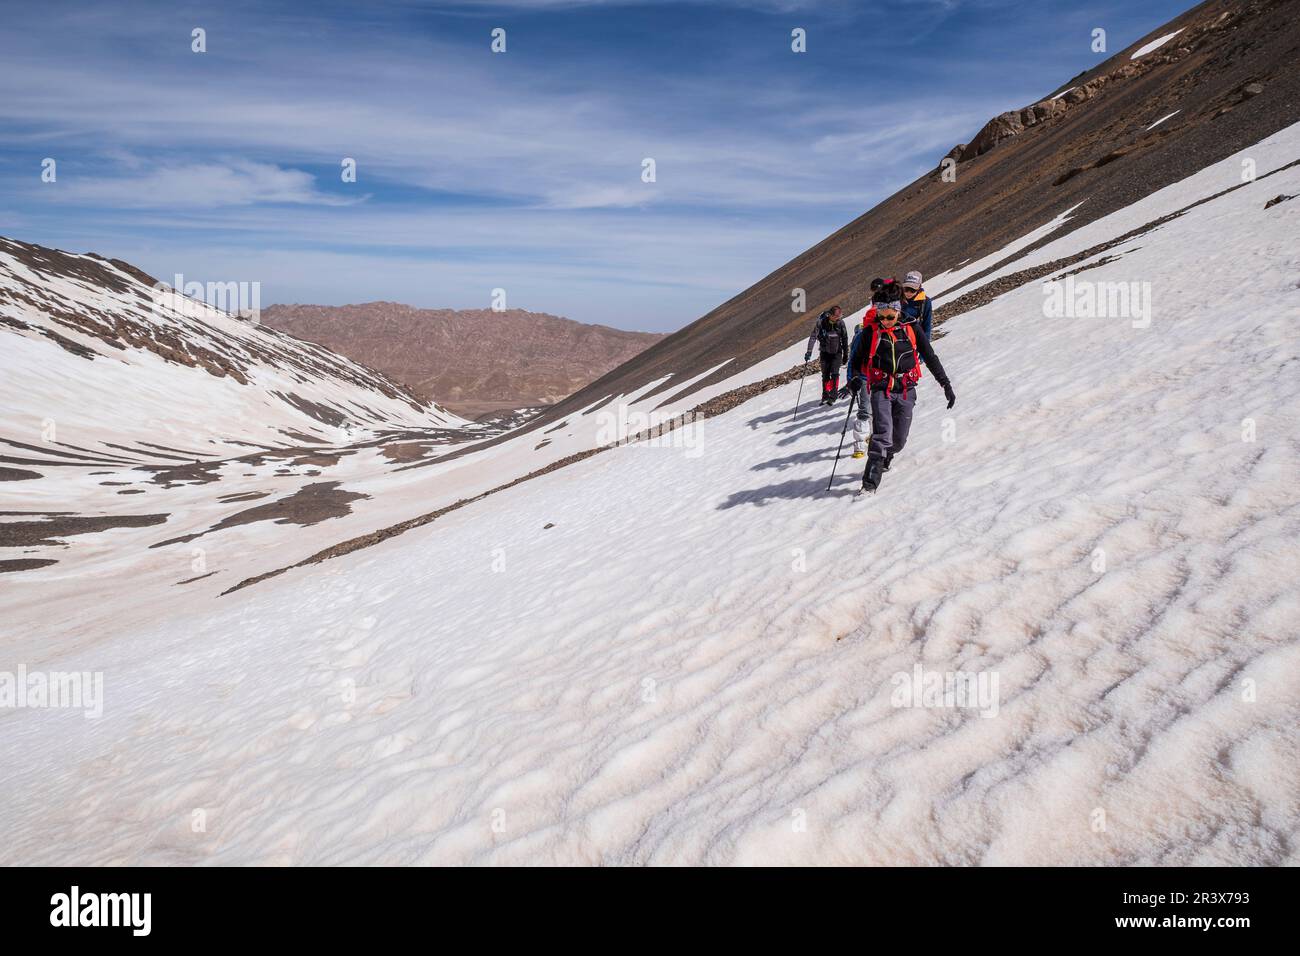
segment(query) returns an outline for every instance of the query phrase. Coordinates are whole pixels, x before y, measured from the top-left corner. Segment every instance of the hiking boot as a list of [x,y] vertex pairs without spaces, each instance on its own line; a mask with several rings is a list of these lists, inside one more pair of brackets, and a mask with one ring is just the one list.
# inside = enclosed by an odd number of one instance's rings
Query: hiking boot
[[864,473],[862,484],[864,491],[875,492],[879,486],[883,472],[881,459],[873,457],[869,459]]
[[892,463],[893,456],[892,452],[884,458],[882,466],[883,471],[888,471]]
[[865,452],[861,451],[854,451],[851,457],[854,459],[861,459],[865,457]]

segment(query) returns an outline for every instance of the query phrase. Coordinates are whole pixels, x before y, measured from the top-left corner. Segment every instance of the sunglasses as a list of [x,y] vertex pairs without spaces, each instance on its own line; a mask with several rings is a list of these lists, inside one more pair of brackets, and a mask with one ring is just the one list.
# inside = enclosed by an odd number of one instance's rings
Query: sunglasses
[[897,312],[893,312],[889,313],[878,313],[878,317],[881,322],[887,322],[896,321],[899,317]]
[[904,286],[903,289],[904,292],[914,294],[920,290],[916,287]]

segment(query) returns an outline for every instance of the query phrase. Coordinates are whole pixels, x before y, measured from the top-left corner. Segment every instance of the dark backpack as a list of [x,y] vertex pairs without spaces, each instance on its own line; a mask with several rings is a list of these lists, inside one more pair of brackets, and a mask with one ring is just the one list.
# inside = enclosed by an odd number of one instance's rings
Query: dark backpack
[[819,335],[819,343],[822,352],[828,354],[837,354],[841,352],[842,342],[838,327],[839,321],[830,319],[829,315],[824,314],[820,320]]

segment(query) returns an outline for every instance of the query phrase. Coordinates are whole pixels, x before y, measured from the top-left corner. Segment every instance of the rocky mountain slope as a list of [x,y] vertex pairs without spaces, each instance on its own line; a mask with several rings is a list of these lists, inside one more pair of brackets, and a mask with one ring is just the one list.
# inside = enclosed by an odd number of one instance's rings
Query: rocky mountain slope
[[631,332],[598,325],[589,325],[547,314],[522,311],[419,309],[389,301],[344,306],[278,305],[262,310],[263,323],[357,360],[407,385],[419,396],[436,399],[460,414],[475,417],[488,412],[552,404],[630,359],[663,337],[659,334]]
[[[918,269],[928,276],[952,274],[1026,236],[1005,258],[1025,255],[1053,237],[1075,231],[1258,141],[1300,118],[1300,2],[1296,0],[1207,0],[1046,94],[1041,101],[994,118],[968,143],[956,145],[947,158],[958,160],[947,179],[938,156],[936,168],[703,317],[566,399],[532,424],[541,428],[611,394],[631,394],[656,381],[665,395],[679,382],[707,372],[699,387],[715,384],[761,361],[809,331],[812,316],[834,302],[851,311],[867,301],[870,278]],[[936,303],[936,321],[942,321],[948,305],[976,275],[967,269]],[[806,290],[807,313],[792,313],[792,291]],[[1223,188],[1243,183],[1241,170]],[[730,360],[715,372],[720,357]]]

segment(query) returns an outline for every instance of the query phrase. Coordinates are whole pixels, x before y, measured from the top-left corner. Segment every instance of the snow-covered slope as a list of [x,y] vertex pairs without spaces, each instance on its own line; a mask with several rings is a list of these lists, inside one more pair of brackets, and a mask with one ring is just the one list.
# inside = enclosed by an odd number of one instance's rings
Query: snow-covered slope
[[[72,710],[0,711],[0,765],[23,768],[0,785],[0,862],[198,863],[716,862],[721,863],[1300,863],[1300,485],[1300,247],[1300,199],[1264,204],[1299,191],[1300,127],[1294,127],[1024,256],[1047,264],[1181,209],[1183,213],[1070,269],[1074,282],[1140,283],[1148,315],[1047,317],[1042,282],[1029,282],[948,322],[937,346],[959,398],[948,413],[932,380],[923,383],[911,442],[873,498],[850,497],[861,467],[842,460],[837,487],[825,492],[844,405],[790,418],[798,383],[780,386],[701,424],[689,447],[625,445],[530,480],[361,549],[222,596],[178,589],[168,618],[46,661],[44,667],[104,673],[103,717],[93,721]],[[438,505],[594,443],[601,407],[559,427],[374,480],[407,482],[401,507]],[[987,696],[966,707],[906,694],[917,672],[923,689],[929,676],[970,675]],[[43,626],[31,611],[0,646],[0,671],[26,662]],[[804,346],[795,342],[730,385],[790,368]],[[683,409],[717,392],[677,387]],[[1242,159],[1254,160],[1261,178],[1241,186]]]
[[235,452],[251,443],[276,445],[342,441],[367,428],[455,426],[461,421],[443,410],[421,402],[383,376],[316,346],[161,289],[131,267],[87,255],[74,255],[0,237],[0,339],[4,352],[0,397],[7,412],[3,437],[105,451],[129,446],[178,446],[205,455]]
[[[298,527],[305,548],[320,548],[373,500],[357,486],[392,469],[413,452],[481,437],[486,430],[416,398],[384,376],[314,345],[184,298],[126,264],[0,238],[0,499],[0,618],[13,628],[4,638],[29,637],[42,656],[132,628],[159,615],[180,582],[209,581],[219,594],[224,569],[276,566],[279,558],[265,525]],[[45,622],[52,606],[62,618],[59,635],[33,634],[25,621]]]

